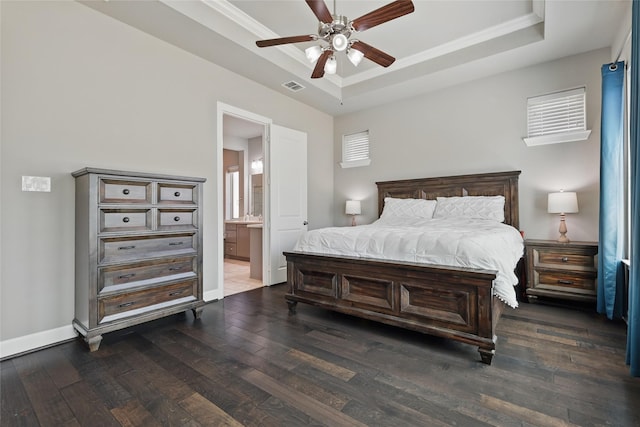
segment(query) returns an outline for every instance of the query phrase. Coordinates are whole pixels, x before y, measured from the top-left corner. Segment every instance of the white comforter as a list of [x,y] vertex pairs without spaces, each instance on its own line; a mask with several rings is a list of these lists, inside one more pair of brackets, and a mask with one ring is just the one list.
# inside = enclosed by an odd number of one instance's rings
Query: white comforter
[[494,284],[494,294],[508,305],[514,308],[518,306],[514,286],[519,282],[514,270],[523,253],[523,240],[518,230],[510,226],[490,220],[474,219],[446,218],[448,219],[380,219],[372,224],[353,227],[333,227],[309,231],[301,236],[294,249],[298,251],[413,262],[460,267],[494,270],[498,271]]

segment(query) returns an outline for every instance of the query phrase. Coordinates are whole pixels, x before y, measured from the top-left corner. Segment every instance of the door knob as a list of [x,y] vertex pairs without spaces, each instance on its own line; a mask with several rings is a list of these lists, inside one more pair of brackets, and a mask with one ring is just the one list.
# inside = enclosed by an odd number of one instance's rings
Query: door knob
[[308,225],[308,221],[305,220],[303,223],[303,225]]

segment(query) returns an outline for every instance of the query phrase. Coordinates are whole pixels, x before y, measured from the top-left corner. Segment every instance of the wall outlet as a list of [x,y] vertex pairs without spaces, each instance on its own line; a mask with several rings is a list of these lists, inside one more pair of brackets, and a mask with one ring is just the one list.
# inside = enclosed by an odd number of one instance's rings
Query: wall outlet
[[51,192],[51,178],[49,177],[23,176],[22,177],[22,191]]

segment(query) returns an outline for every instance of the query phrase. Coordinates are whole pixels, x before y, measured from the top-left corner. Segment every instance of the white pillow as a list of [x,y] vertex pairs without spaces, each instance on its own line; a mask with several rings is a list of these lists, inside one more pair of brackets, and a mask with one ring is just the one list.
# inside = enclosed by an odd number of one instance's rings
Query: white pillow
[[384,199],[385,204],[380,218],[388,219],[393,218],[411,218],[432,219],[436,206],[436,200],[414,199],[403,199],[387,197]]
[[455,197],[437,197],[437,206],[434,213],[434,218],[451,218],[453,217],[460,218],[488,219],[500,222],[504,222],[504,211],[505,197],[501,196],[477,196]]

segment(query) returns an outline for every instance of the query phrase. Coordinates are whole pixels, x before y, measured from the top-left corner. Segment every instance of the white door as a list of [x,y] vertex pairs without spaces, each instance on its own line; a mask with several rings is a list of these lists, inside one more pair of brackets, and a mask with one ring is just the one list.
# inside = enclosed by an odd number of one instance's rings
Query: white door
[[270,260],[269,285],[286,282],[287,278],[287,271],[286,260],[282,252],[292,249],[300,235],[307,230],[307,137],[306,133],[271,124],[270,128],[269,153],[269,163],[270,195],[269,199],[270,225]]

